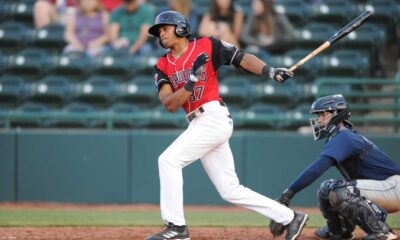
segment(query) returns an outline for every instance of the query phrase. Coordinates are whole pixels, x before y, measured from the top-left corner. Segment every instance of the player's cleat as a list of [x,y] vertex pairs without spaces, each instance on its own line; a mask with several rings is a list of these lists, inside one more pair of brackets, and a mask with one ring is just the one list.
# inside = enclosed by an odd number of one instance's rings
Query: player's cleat
[[285,238],[285,240],[295,240],[300,234],[304,228],[306,223],[308,220],[308,215],[304,213],[296,211],[294,211],[294,217],[292,221],[287,225],[285,227],[287,231]]
[[176,240],[190,240],[188,227],[186,225],[182,226],[177,226],[172,223],[168,223],[163,231],[160,232],[154,235],[148,237],[144,240],[167,240],[171,239]]
[[349,240],[353,239],[354,236],[353,236],[352,232],[350,232],[344,233],[339,236],[333,235],[329,230],[328,226],[323,226],[316,230],[314,234],[317,238],[321,239],[332,240],[340,240],[338,239],[345,240]]
[[392,240],[397,239],[397,237],[393,232],[389,232],[387,233],[381,233],[375,234],[371,234],[367,236],[362,238],[361,240]]

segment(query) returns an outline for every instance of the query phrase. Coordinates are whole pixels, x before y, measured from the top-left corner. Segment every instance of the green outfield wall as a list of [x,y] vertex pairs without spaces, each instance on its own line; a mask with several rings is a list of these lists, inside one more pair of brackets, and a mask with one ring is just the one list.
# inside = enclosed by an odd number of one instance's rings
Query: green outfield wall
[[[65,130],[12,130],[0,132],[0,201],[32,201],[90,203],[159,203],[159,184],[157,158],[168,145],[178,136],[181,131],[168,131],[146,130],[141,131]],[[276,198],[307,165],[317,157],[323,145],[322,141],[314,142],[311,136],[291,133],[236,131],[229,142],[235,157],[236,170],[242,184],[272,198]],[[224,204],[203,169],[200,160],[184,168],[184,188],[186,204]],[[338,172],[333,168],[318,179],[315,183],[296,196],[292,204],[300,206],[316,206],[315,194],[320,182],[326,179],[339,177]],[[400,136],[368,136],[375,142],[390,156],[400,164]]]

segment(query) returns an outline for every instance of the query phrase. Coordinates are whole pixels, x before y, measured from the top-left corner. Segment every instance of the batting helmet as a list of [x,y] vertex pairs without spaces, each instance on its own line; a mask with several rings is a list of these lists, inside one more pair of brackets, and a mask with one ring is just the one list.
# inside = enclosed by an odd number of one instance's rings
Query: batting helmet
[[310,121],[314,136],[314,140],[321,139],[331,135],[337,128],[341,122],[350,128],[352,127],[352,123],[348,121],[350,114],[347,103],[344,97],[340,93],[335,95],[331,95],[319,98],[312,103],[310,111],[311,114],[315,114],[323,112],[330,112],[333,114],[329,122],[324,125],[326,126],[320,126],[318,123],[318,118],[311,118]]
[[155,24],[148,29],[148,33],[156,37],[159,37],[159,32],[158,30],[160,26],[167,25],[172,25],[176,26],[175,32],[178,37],[184,37],[188,38],[191,34],[190,30],[190,26],[186,18],[181,14],[177,12],[173,11],[165,11],[158,14],[155,20]]

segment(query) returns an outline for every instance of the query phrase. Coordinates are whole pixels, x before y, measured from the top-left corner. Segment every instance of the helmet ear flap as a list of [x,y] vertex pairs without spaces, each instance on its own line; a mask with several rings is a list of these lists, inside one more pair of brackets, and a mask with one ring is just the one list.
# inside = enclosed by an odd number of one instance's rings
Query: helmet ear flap
[[186,37],[186,38],[190,36],[191,35],[190,26],[188,23],[186,18],[185,17],[185,22],[178,22],[176,25],[176,27],[175,32],[178,37]]

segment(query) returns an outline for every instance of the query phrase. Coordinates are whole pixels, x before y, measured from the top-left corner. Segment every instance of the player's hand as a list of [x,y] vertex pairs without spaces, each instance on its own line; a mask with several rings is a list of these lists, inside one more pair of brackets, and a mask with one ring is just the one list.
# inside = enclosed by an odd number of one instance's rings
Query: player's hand
[[207,53],[204,52],[197,56],[197,57],[193,63],[192,68],[192,72],[191,74],[199,78],[201,75],[203,65],[207,63],[209,61],[209,57]]
[[275,68],[271,67],[270,69],[270,73],[269,74],[270,78],[278,82],[283,83],[288,79],[292,77],[293,77],[294,73],[288,69],[286,68]]

